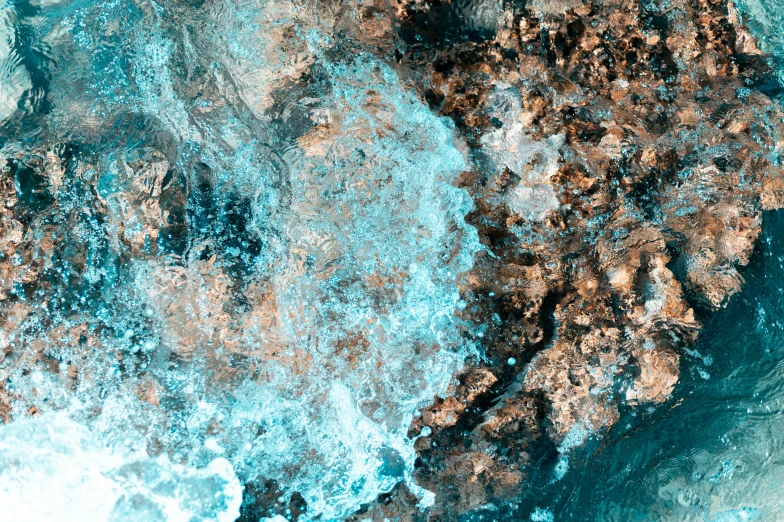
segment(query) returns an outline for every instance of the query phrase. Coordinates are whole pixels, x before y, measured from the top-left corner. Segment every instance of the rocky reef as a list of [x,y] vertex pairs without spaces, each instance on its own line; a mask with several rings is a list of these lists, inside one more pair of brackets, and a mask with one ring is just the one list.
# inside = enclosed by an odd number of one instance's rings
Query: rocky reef
[[[475,167],[460,180],[477,205],[469,218],[486,248],[462,290],[470,305],[464,314],[488,327],[483,331],[486,359],[464,369],[450,395],[438,398],[413,425],[411,433],[428,433],[417,440],[417,482],[438,493],[429,517],[451,519],[464,512],[514,497],[531,474],[541,474],[542,455],[558,453],[550,463],[555,478],[564,472],[570,449],[613,425],[622,410],[666,402],[679,376],[679,357],[694,343],[702,321],[724,305],[744,284],[739,269],[747,264],[760,230],[762,211],[782,207],[779,143],[783,113],[776,101],[781,91],[774,67],[742,24],[733,5],[725,2],[607,2],[514,5],[484,18],[479,6],[417,1],[400,6],[398,15],[407,52],[399,60],[413,70],[417,85],[434,110],[453,119],[469,145]],[[465,20],[442,32],[444,18]],[[378,516],[390,507],[372,506],[368,512]]]
[[[776,62],[750,32],[737,7],[723,0],[496,2],[417,0],[409,2],[127,2],[112,5],[20,3],[3,11],[7,50],[1,47],[0,142],[0,414],[8,429],[31,431],[39,446],[49,444],[27,417],[42,417],[90,441],[86,454],[103,444],[119,455],[107,469],[153,466],[157,475],[185,477],[181,507],[206,519],[447,520],[515,498],[531,480],[558,480],[569,466],[570,450],[606,432],[626,412],[666,404],[679,377],[681,355],[693,345],[703,323],[739,291],[760,230],[763,211],[784,207],[784,180],[779,153],[784,123]],[[103,510],[119,520],[141,520],[163,507],[152,486]],[[194,488],[217,484],[216,502],[193,507]],[[0,462],[18,462],[17,447],[0,448]],[[5,471],[27,479],[28,464]]]
[[428,426],[433,433],[418,440],[417,482],[437,492],[439,511],[449,519],[460,513],[514,495],[535,466],[542,438],[556,445],[561,455],[553,473],[568,461],[568,448],[614,424],[621,409],[666,402],[679,376],[679,356],[694,342],[702,320],[725,304],[744,282],[738,268],[747,264],[760,229],[762,211],[782,207],[778,143],[783,115],[775,100],[781,89],[769,62],[740,23],[733,6],[723,2],[594,2],[584,5],[532,5],[504,11],[491,37],[475,26],[460,27],[452,42],[434,29],[445,11],[458,17],[456,4],[411,3],[401,7],[401,27],[411,43],[402,61],[418,73],[417,82],[432,108],[452,118],[468,141],[477,167],[461,179],[477,206],[469,217],[487,248],[462,291],[471,305],[464,313],[488,326],[483,342],[487,360],[465,369],[451,395],[438,400],[411,427],[414,433]]

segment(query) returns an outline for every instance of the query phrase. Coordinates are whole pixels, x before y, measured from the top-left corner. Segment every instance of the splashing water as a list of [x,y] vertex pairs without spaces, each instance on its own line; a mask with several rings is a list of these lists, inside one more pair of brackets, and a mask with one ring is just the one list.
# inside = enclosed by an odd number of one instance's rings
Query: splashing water
[[129,521],[162,520],[212,520],[226,522],[237,519],[242,498],[242,489],[230,463],[222,458],[216,458],[203,469],[194,469],[171,463],[166,457],[133,456],[110,452],[92,437],[89,431],[59,413],[44,417],[19,421],[0,429],[0,491],[3,497],[4,516],[12,520],[106,520]]
[[[466,167],[451,122],[435,117],[389,65],[362,50],[356,42],[338,40],[336,21],[306,4],[284,2],[221,2],[200,6],[177,2],[25,2],[2,8],[0,143],[6,157],[27,149],[2,167],[16,182],[20,213],[4,217],[6,227],[25,235],[8,247],[40,258],[40,274],[28,278],[14,273],[2,289],[14,305],[4,328],[7,351],[0,369],[10,394],[33,398],[33,403],[12,402],[11,414],[22,417],[31,408],[43,416],[6,426],[1,457],[29,495],[53,498],[51,509],[68,509],[80,520],[230,520],[238,516],[239,480],[246,485],[274,481],[280,490],[280,513],[290,514],[296,494],[307,504],[306,518],[342,519],[402,480],[427,503],[429,494],[410,480],[416,453],[407,431],[416,410],[445,392],[467,356],[476,353],[455,313],[464,305],[458,292],[479,245],[475,230],[463,221],[472,204],[464,191],[453,186]],[[0,502],[19,493],[19,484],[0,484]],[[67,471],[65,483],[54,488],[55,477]],[[341,45],[355,45],[350,53],[336,52]]]

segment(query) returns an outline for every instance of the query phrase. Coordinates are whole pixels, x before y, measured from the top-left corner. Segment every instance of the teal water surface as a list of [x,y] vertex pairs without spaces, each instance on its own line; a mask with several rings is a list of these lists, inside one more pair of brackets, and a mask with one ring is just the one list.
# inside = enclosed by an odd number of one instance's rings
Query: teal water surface
[[605,438],[590,441],[570,458],[571,467],[562,480],[555,482],[545,475],[531,482],[531,490],[511,504],[470,514],[468,520],[597,521],[605,522],[657,521],[732,522],[751,521],[778,522],[784,518],[784,211],[766,213],[762,233],[752,261],[745,271],[746,288],[706,324],[695,347],[682,359],[681,378],[668,404],[656,410],[627,412]]

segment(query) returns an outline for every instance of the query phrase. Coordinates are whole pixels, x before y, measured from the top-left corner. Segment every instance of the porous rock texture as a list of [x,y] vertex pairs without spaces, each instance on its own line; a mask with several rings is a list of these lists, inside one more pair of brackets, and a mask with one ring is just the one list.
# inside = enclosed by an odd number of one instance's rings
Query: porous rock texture
[[[763,211],[784,206],[784,179],[778,165],[783,113],[773,100],[781,93],[768,60],[727,2],[702,0],[505,3],[419,0],[408,2],[366,2],[349,15],[330,2],[334,29],[348,34],[342,53],[370,52],[389,62],[437,113],[455,121],[471,166],[459,182],[473,197],[475,207],[469,218],[485,247],[462,284],[463,318],[473,325],[485,356],[469,361],[449,392],[422,411],[408,433],[418,437],[415,482],[436,494],[434,505],[424,510],[403,483],[354,515],[354,520],[450,520],[489,503],[506,501],[524,489],[544,448],[569,447],[589,434],[600,435],[616,422],[622,409],[665,403],[678,380],[680,355],[695,341],[702,322],[743,286],[740,270],[752,255]],[[233,215],[231,235],[213,229],[209,217],[185,219],[187,200],[211,192],[205,165],[191,165],[194,180],[204,168],[204,184],[184,182],[172,164],[164,131],[114,166],[125,190],[103,195],[95,177],[99,160],[60,143],[0,159],[0,328],[25,337],[23,350],[0,335],[0,364],[28,375],[32,368],[45,369],[72,388],[108,377],[92,373],[91,357],[117,358],[117,373],[134,374],[152,361],[143,349],[130,356],[115,346],[118,333],[91,326],[79,307],[79,297],[97,292],[91,284],[133,257],[157,294],[170,296],[158,303],[175,351],[164,356],[186,364],[194,346],[209,346],[211,388],[230,390],[237,373],[258,374],[238,338],[277,325],[275,293],[261,281],[246,285],[248,261],[263,249],[257,240],[243,240],[250,203],[240,195],[216,212]],[[275,506],[284,486],[260,480],[245,484],[244,520],[254,520],[279,508],[295,520],[308,509],[296,491],[285,506]],[[178,259],[185,255],[187,226],[212,239],[210,252],[191,253],[199,270],[193,282],[177,270]],[[35,394],[7,386],[0,381],[0,416],[6,421],[26,403],[27,414],[37,414]],[[154,412],[168,395],[154,379],[139,378],[133,391]],[[304,149],[314,150],[329,137],[330,122],[321,123],[298,138]],[[309,371],[310,359],[300,352],[284,361],[295,376]],[[84,239],[100,227],[116,245],[97,250]],[[166,426],[150,424],[150,455],[160,451]],[[180,89],[208,98],[212,83],[197,78]],[[366,342],[360,338],[346,341],[344,358],[355,363]],[[250,111],[268,111],[276,96],[267,92],[257,100],[245,100]],[[315,75],[307,58],[285,67],[285,75]],[[279,358],[275,337],[261,360]],[[154,320],[139,309],[137,330]],[[294,82],[287,76],[273,87],[282,92]],[[140,344],[130,328],[124,347]],[[290,38],[291,56],[303,51]],[[55,328],[40,319],[43,308]],[[125,258],[108,260],[110,250]]]
[[621,409],[665,403],[678,380],[680,354],[695,341],[703,320],[726,303],[744,284],[739,270],[749,262],[765,211],[784,205],[779,154],[783,112],[773,100],[781,93],[770,64],[737,16],[734,6],[723,1],[697,0],[660,3],[618,0],[504,5],[493,24],[447,23],[489,9],[486,4],[419,0],[398,5],[397,20],[404,50],[397,59],[411,74],[433,110],[452,118],[466,139],[476,167],[462,177],[477,206],[470,218],[486,248],[464,289],[468,317],[485,326],[483,345],[488,359],[468,365],[449,396],[438,398],[411,427],[411,435],[419,434],[416,481],[436,493],[435,505],[424,513],[400,507],[410,504],[402,486],[359,514],[356,519],[451,520],[465,512],[518,495],[537,463],[531,461],[549,444],[567,448],[591,433],[600,436],[618,419]]

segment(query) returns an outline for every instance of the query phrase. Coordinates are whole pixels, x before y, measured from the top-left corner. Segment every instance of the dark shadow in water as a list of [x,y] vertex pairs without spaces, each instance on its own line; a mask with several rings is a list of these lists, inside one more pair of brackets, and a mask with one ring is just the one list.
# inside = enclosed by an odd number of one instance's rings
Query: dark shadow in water
[[752,262],[744,271],[746,282],[743,292],[733,298],[726,309],[714,315],[702,331],[696,348],[683,355],[681,378],[670,403],[656,410],[627,412],[602,441],[593,440],[570,456],[571,467],[563,479],[554,483],[553,477],[539,477],[516,502],[474,512],[465,520],[478,521],[533,520],[550,521],[691,521],[724,522],[751,520],[762,521],[784,521],[784,498],[780,489],[784,479],[784,299],[784,211],[765,213],[763,228]]

